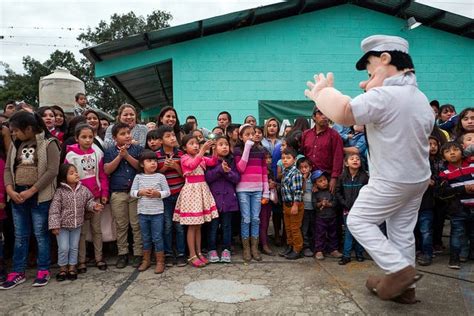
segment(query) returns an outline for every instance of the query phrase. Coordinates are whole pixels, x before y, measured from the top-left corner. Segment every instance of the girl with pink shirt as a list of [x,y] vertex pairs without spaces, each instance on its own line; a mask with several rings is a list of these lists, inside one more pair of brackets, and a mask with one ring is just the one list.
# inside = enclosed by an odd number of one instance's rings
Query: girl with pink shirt
[[[108,192],[109,185],[108,178],[104,170],[104,156],[103,152],[93,145],[95,134],[93,128],[86,124],[76,126],[75,133],[77,144],[67,146],[66,152],[67,152],[64,163],[68,163],[75,166],[79,174],[81,184],[90,190],[96,201],[104,205],[108,202],[109,190]],[[90,225],[95,255],[96,267],[102,270],[107,270],[107,263],[103,260],[102,247],[101,212],[93,212],[90,218],[86,218],[81,233],[81,237],[79,247],[79,260],[78,273],[84,273],[88,270],[85,263],[86,259],[86,250],[85,243],[86,239],[85,230],[86,225]]]
[[254,141],[255,131],[254,127],[249,124],[243,124],[239,129],[239,140],[234,150],[234,156],[237,169],[241,175],[241,180],[237,185],[236,189],[241,213],[241,234],[243,246],[243,259],[247,262],[253,259],[259,261],[263,260],[258,250],[260,216],[261,203],[266,204],[269,198],[269,191],[267,171],[267,166],[265,156],[265,152],[263,148],[255,145]]
[[187,242],[189,250],[189,257],[188,262],[195,267],[202,267],[209,262],[206,257],[201,254],[201,225],[214,219],[219,217],[215,201],[205,179],[205,170],[207,166],[214,166],[219,162],[216,153],[210,158],[203,155],[215,144],[215,141],[209,140],[200,147],[198,139],[190,133],[182,138],[182,146],[186,153],[181,159],[181,166],[183,175],[186,181],[181,191],[177,200],[173,216],[173,220],[178,222],[182,225],[188,225],[187,238]]

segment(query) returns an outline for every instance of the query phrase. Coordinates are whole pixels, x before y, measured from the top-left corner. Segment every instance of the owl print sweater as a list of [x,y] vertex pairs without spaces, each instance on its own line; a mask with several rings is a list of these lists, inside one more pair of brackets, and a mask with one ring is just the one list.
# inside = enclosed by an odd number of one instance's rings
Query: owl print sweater
[[109,185],[108,178],[104,171],[104,156],[102,151],[91,148],[86,151],[81,150],[78,143],[73,145],[67,146],[66,152],[65,163],[69,163],[74,165],[78,171],[81,183],[90,190],[94,197],[95,198],[108,197],[109,191],[108,193]]
[[[54,137],[46,138],[43,132],[35,135],[35,139],[21,142],[17,140],[11,143],[10,148],[8,152],[4,176],[5,186],[11,185],[18,193],[26,188],[19,189],[22,184],[27,187],[34,186],[38,191],[38,203],[49,201],[53,198],[56,186],[56,177],[58,173],[60,158],[59,160],[60,149],[58,140]],[[26,166],[29,167],[33,166],[34,171],[31,176],[21,170]],[[26,182],[29,182],[34,179],[33,185],[26,185]]]

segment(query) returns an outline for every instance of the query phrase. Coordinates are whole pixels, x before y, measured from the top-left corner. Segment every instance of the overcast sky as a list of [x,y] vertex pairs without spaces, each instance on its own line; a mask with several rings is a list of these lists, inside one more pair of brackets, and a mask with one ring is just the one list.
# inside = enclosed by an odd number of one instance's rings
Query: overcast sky
[[[79,58],[83,56],[79,52],[83,45],[74,39],[89,26],[94,27],[102,20],[109,21],[109,17],[115,13],[121,14],[134,11],[136,15],[146,15],[157,9],[170,12],[173,17],[171,24],[173,26],[245,9],[281,2],[274,0],[140,0],[136,1],[110,0],[93,1],[89,0],[69,0],[65,1],[53,0],[0,0],[0,36],[4,36],[4,39],[0,39],[0,61],[7,63],[14,70],[19,73],[23,72],[22,61],[23,56],[29,55],[43,63],[55,49],[70,50]],[[420,2],[474,18],[474,0],[418,0]],[[4,73],[4,69],[0,65],[0,73]]]

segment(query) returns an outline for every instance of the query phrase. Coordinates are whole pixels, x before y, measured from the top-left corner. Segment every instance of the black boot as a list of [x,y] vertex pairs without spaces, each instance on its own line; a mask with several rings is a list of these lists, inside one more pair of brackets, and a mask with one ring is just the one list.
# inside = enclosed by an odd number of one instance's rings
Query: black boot
[[281,252],[279,252],[279,256],[284,257],[285,257],[290,253],[292,252],[292,248],[291,246],[287,246],[285,250]]
[[339,260],[338,264],[341,265],[345,265],[350,262],[351,262],[351,258],[349,257],[343,257]]

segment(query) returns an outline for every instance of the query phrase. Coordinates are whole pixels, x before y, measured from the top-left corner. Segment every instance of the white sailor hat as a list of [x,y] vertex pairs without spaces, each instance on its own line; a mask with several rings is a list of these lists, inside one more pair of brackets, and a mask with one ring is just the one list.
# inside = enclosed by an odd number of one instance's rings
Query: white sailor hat
[[402,38],[397,36],[379,35],[375,35],[365,38],[361,43],[361,48],[364,54],[359,60],[356,64],[356,70],[362,70],[366,69],[367,60],[372,52],[382,52],[399,51],[408,54],[409,45],[407,41]]

